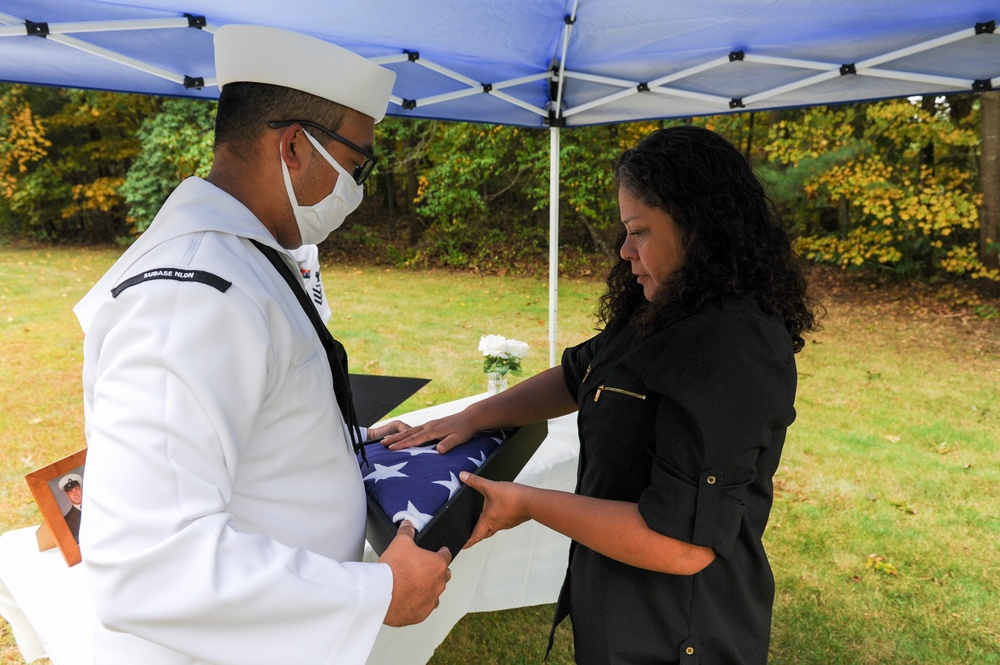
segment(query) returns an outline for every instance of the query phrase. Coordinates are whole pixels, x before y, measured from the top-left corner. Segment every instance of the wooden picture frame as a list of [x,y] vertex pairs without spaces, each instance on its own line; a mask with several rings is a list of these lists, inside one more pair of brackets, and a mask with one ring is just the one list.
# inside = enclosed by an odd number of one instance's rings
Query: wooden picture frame
[[82,560],[77,538],[67,520],[66,514],[73,505],[68,497],[68,493],[61,489],[59,484],[62,479],[71,474],[80,476],[79,484],[82,491],[87,449],[83,449],[51,464],[26,475],[25,479],[39,508],[46,525],[54,538],[68,566],[74,566]]

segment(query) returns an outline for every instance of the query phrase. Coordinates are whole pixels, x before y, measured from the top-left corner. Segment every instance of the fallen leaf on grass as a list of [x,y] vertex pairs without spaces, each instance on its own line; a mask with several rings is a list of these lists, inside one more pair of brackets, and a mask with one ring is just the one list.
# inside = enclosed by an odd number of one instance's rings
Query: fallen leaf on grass
[[868,569],[890,575],[898,575],[899,571],[895,565],[887,561],[882,557],[873,553],[868,555],[866,565],[866,569]]
[[902,501],[890,501],[891,505],[908,514],[915,515],[916,511],[912,508]]

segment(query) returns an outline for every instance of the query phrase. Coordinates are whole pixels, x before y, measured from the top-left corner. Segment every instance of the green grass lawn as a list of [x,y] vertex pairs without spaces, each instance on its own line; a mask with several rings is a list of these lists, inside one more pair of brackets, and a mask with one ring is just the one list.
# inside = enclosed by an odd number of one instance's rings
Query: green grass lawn
[[[947,289],[873,289],[864,283],[823,278],[818,293],[828,309],[824,330],[813,336],[799,357],[798,419],[789,432],[783,461],[776,477],[776,502],[765,538],[777,582],[771,661],[778,664],[1000,663],[1000,320],[989,318],[1000,302],[968,302],[954,307],[939,299],[963,300]],[[352,372],[430,377],[432,381],[399,409],[400,413],[486,390],[477,350],[479,335],[493,333],[524,340],[532,346],[523,368],[528,376],[548,367],[546,280],[353,266],[324,265],[324,279],[334,313],[331,327],[350,352]],[[84,446],[79,376],[82,336],[70,309],[117,256],[115,249],[0,248],[0,531],[36,524],[41,520],[22,476]],[[431,660],[434,665],[540,663],[548,632],[551,606],[466,616]],[[591,333],[599,281],[563,280],[560,285],[559,347],[582,340]],[[22,663],[5,624],[0,631],[0,664]],[[572,663],[569,629],[562,628],[550,663]]]

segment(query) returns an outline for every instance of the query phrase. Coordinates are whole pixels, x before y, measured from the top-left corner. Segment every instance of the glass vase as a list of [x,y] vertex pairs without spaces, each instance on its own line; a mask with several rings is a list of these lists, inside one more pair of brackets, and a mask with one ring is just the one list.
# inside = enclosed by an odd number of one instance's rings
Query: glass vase
[[508,388],[507,375],[496,372],[487,372],[488,384],[487,394],[491,396],[502,392]]

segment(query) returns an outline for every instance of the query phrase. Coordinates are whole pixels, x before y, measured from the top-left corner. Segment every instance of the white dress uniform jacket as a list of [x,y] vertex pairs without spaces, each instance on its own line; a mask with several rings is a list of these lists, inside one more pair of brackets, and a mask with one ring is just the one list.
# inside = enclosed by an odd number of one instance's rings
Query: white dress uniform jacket
[[84,396],[88,444],[86,513],[80,543],[99,623],[94,640],[97,664],[187,665],[197,663],[248,665],[364,663],[392,598],[392,574],[385,564],[363,564],[365,497],[361,476],[335,399],[327,356],[305,313],[282,278],[248,239],[281,249],[255,216],[235,199],[202,179],[188,178],[172,194],[151,226],[74,309],[84,330]]

